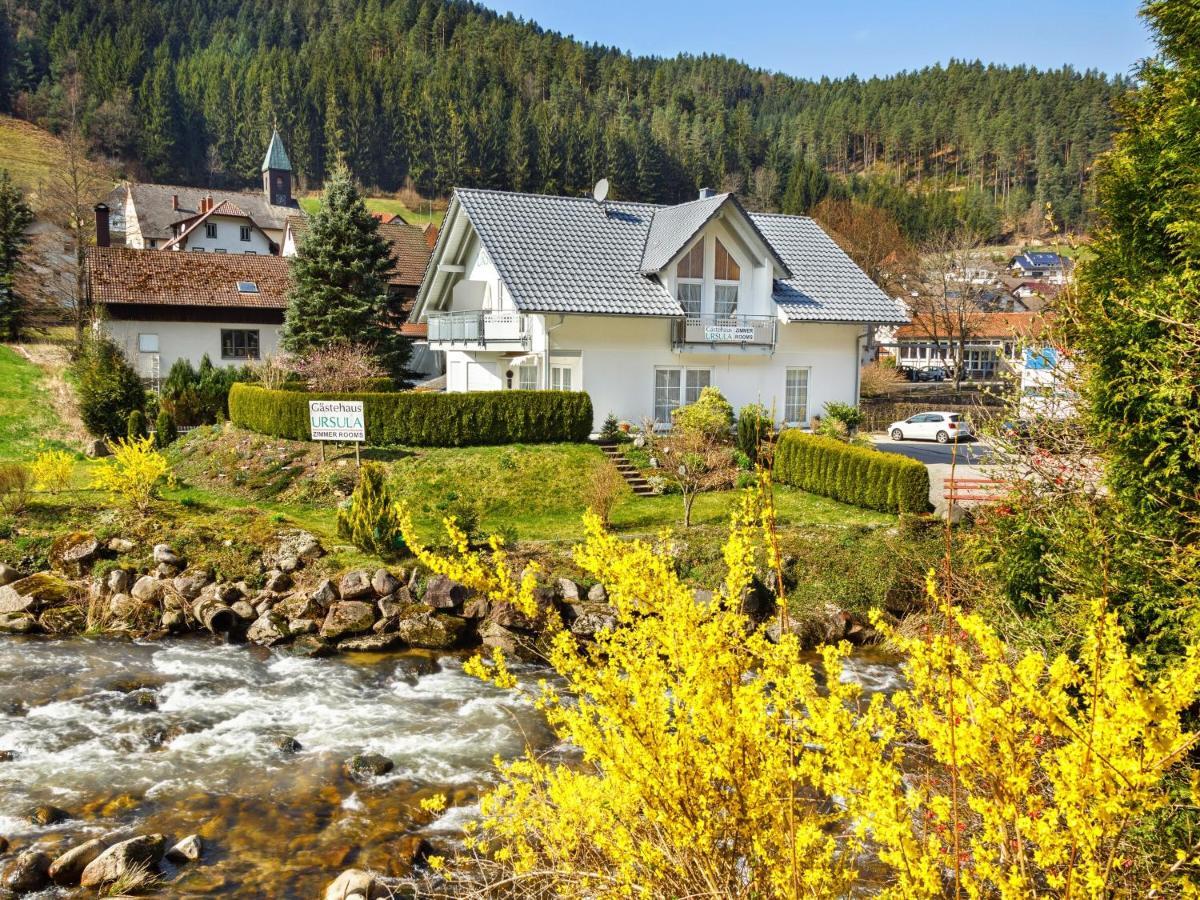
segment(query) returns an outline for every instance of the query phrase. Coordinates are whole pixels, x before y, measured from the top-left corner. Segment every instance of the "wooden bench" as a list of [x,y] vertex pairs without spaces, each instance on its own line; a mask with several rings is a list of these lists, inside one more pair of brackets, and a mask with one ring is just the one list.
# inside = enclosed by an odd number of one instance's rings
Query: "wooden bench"
[[1006,494],[1010,487],[1009,483],[999,479],[979,477],[959,477],[945,480],[943,496],[946,501],[954,501],[997,502]]

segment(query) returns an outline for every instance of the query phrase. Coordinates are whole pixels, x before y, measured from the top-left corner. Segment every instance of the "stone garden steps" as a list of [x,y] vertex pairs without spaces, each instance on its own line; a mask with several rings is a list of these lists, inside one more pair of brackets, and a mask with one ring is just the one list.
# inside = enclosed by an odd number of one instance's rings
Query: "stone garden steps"
[[635,466],[629,462],[618,444],[600,444],[601,449],[610,462],[615,466],[636,496],[655,496],[655,490]]

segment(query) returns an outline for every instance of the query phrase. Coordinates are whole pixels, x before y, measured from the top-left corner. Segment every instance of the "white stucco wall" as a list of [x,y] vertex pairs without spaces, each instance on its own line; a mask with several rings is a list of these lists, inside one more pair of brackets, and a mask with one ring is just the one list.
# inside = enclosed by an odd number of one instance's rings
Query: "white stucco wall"
[[[249,220],[237,217],[213,215],[190,232],[183,247],[172,247],[183,252],[190,252],[201,249],[207,252],[222,251],[233,254],[251,252],[261,255],[268,255],[270,251],[270,241],[264,232],[250,224]],[[247,225],[250,229],[250,241],[240,240],[240,228]],[[210,224],[215,225],[217,234],[215,238],[206,237],[206,226]]]
[[160,376],[165,377],[171,366],[178,358],[187,358],[197,366],[206,352],[214,365],[239,366],[251,361],[243,359],[221,359],[221,329],[258,330],[261,357],[278,352],[280,325],[269,324],[169,322],[126,320],[110,320],[104,322],[104,327],[143,378],[153,375],[151,354],[139,352],[139,334],[158,334]]

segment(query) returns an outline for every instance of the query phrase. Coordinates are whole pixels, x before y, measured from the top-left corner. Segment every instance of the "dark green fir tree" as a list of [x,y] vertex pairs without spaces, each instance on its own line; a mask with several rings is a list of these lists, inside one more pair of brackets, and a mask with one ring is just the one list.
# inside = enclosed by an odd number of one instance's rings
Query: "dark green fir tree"
[[388,243],[378,233],[378,221],[371,216],[345,165],[339,163],[325,188],[320,209],[309,218],[307,231],[291,261],[292,280],[282,339],[284,349],[297,355],[342,341],[369,346],[376,359],[395,378],[403,378],[410,346],[390,321],[387,293],[387,276],[394,263]]
[[12,341],[19,340],[29,324],[29,300],[19,295],[16,283],[16,274],[21,261],[21,256],[29,242],[27,230],[33,220],[32,210],[5,170],[0,170],[0,338]]

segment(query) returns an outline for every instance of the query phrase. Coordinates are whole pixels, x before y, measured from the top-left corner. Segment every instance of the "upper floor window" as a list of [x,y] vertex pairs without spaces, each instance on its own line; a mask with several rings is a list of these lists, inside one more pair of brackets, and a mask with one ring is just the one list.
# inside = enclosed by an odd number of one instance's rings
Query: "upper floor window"
[[727,318],[736,316],[738,304],[738,293],[741,269],[718,238],[716,244],[714,278],[715,282],[714,307],[716,316]]
[[249,242],[251,239],[251,229],[249,225],[240,226],[240,240],[244,242]]
[[214,223],[205,223],[205,230],[206,238],[211,239],[217,238],[217,225]]
[[694,318],[701,316],[702,306],[704,260],[703,255],[704,240],[700,240],[680,261],[677,268],[677,296],[686,316]]

